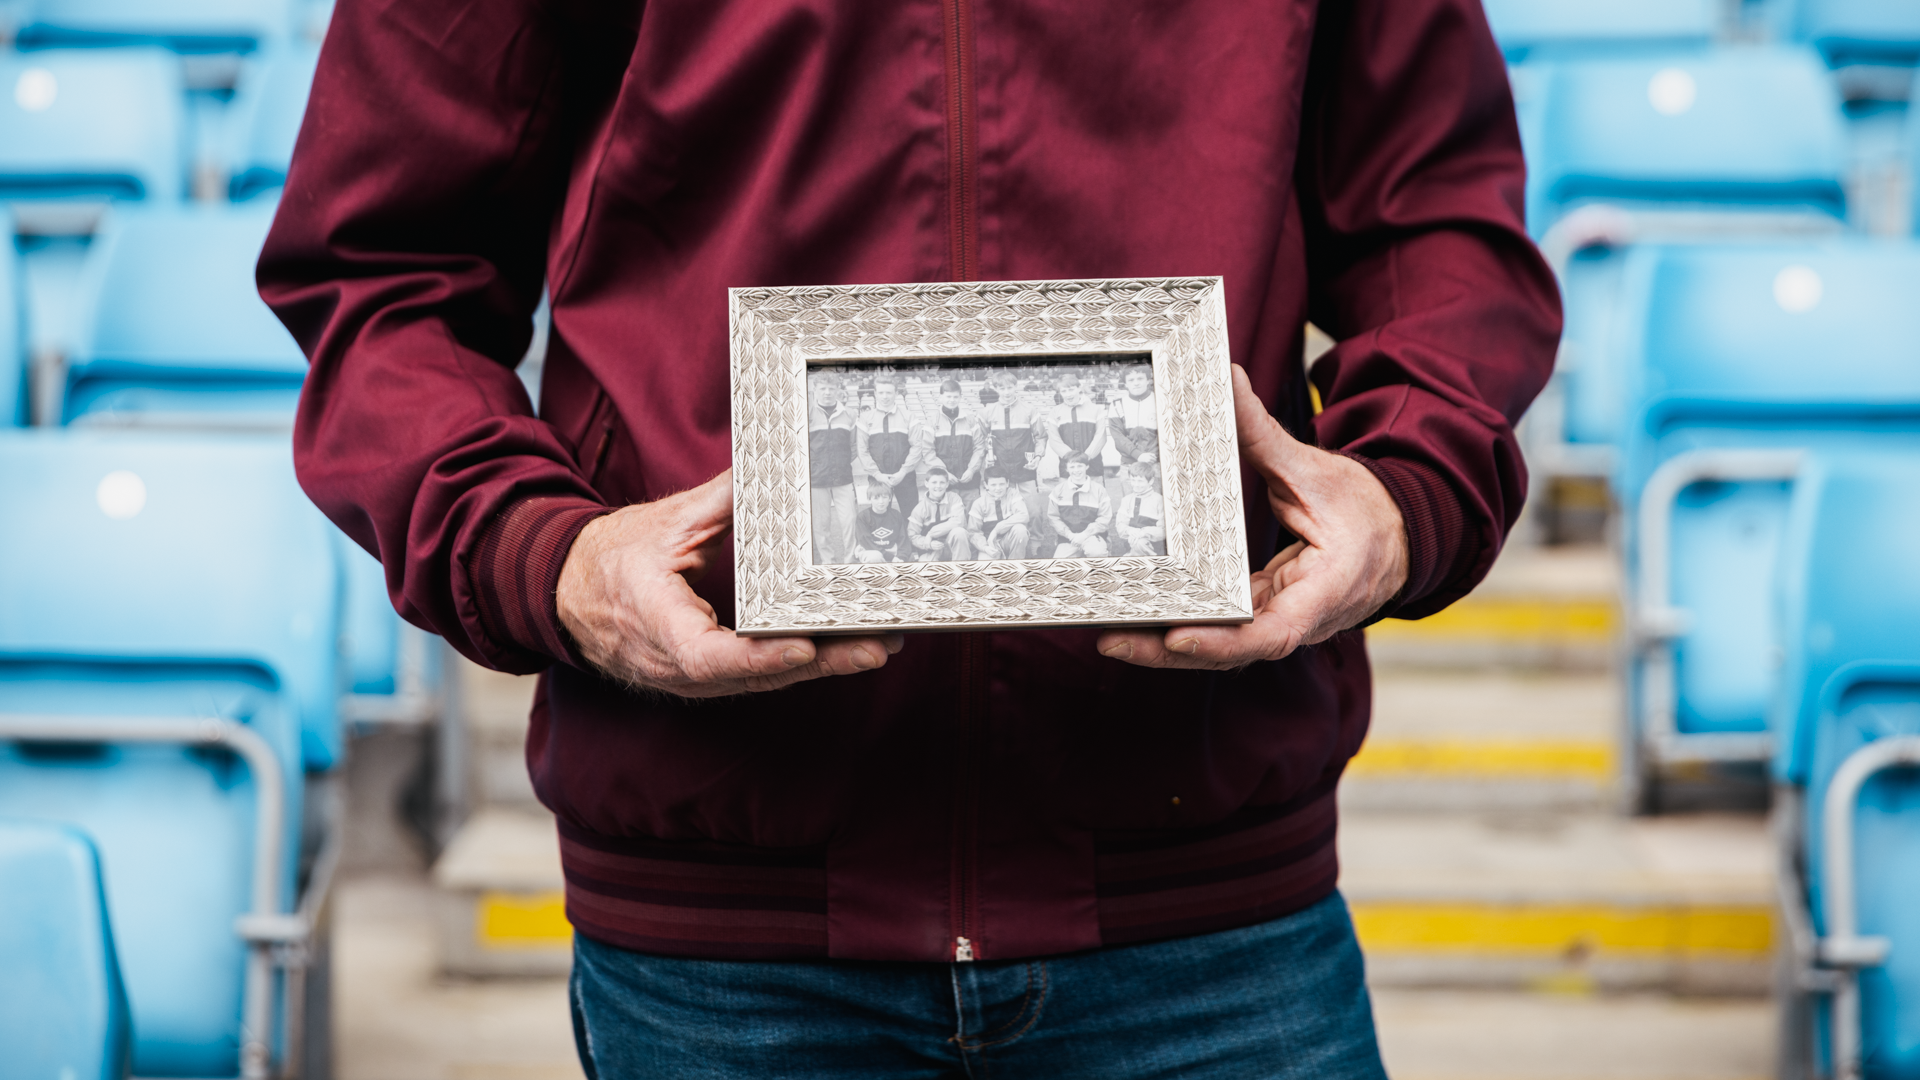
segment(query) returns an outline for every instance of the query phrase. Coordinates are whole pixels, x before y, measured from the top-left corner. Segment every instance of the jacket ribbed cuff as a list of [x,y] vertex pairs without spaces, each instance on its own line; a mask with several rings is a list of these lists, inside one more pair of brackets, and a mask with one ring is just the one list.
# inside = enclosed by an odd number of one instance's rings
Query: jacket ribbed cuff
[[1407,537],[1409,561],[1407,581],[1399,593],[1368,621],[1405,614],[1416,616],[1430,613],[1420,601],[1446,589],[1466,568],[1461,564],[1475,553],[1468,541],[1470,531],[1462,502],[1439,471],[1419,462],[1397,458],[1375,459],[1352,453],[1342,453],[1367,468],[1384,486],[1401,511]]
[[483,626],[489,635],[580,668],[591,670],[560,623],[556,603],[557,585],[570,548],[582,529],[591,521],[613,509],[578,497],[532,496],[510,504],[497,513],[483,531],[470,567],[470,582]]

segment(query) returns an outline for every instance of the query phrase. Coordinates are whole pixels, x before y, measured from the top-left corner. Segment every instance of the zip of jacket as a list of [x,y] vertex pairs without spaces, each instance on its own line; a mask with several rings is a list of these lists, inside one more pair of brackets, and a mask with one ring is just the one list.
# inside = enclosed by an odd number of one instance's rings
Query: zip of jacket
[[[977,942],[980,930],[975,924],[977,902],[978,760],[981,731],[987,720],[989,636],[984,633],[960,635],[962,692],[955,758],[950,915],[954,962],[967,962],[981,958]],[[950,248],[953,280],[974,281],[978,274],[978,160],[972,20],[967,0],[942,0],[948,149]]]

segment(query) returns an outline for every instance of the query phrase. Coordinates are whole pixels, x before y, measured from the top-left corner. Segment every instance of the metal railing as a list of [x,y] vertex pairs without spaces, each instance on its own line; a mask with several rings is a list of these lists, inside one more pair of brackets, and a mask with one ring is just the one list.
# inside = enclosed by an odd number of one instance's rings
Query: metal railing
[[1674,507],[1680,494],[1692,484],[1710,481],[1743,482],[1792,480],[1798,473],[1805,452],[1800,450],[1719,449],[1687,451],[1662,462],[1640,492],[1637,528],[1638,565],[1632,628],[1641,660],[1640,742],[1655,763],[1762,761],[1770,756],[1773,742],[1767,733],[1681,733],[1678,727],[1678,690],[1674,643],[1690,631],[1691,613],[1672,604],[1672,532]]

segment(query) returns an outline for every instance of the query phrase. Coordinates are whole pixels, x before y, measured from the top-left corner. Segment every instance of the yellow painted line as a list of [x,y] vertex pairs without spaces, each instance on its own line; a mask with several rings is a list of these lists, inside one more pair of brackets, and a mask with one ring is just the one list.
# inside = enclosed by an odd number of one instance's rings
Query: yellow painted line
[[570,946],[574,932],[566,917],[563,893],[557,892],[530,894],[485,892],[477,900],[475,932],[478,943],[486,948],[549,948]]
[[1761,905],[1704,907],[1664,906],[1637,908],[1603,905],[1514,905],[1389,902],[1355,902],[1351,909],[1362,948],[1378,953],[1491,954],[1504,956],[1647,955],[1757,959],[1770,955],[1773,945],[1773,918],[1769,908]]
[[1370,627],[1367,632],[1370,638],[1381,640],[1489,639],[1507,641],[1545,640],[1600,643],[1612,640],[1620,621],[1615,603],[1604,599],[1481,598],[1468,597],[1436,614],[1416,621],[1387,620]]
[[1369,739],[1348,766],[1347,775],[1360,777],[1537,778],[1606,782],[1614,776],[1615,749],[1609,743],[1590,741],[1484,740],[1444,740],[1426,741]]

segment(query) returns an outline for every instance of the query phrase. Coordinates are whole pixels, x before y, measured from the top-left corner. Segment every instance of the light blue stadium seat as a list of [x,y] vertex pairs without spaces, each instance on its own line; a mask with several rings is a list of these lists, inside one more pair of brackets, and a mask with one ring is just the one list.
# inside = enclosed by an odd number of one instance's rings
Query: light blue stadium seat
[[1622,289],[1630,327],[1629,393],[1634,407],[1614,485],[1627,516],[1625,533],[1638,643],[1628,681],[1633,714],[1646,746],[1660,759],[1764,760],[1771,751],[1765,716],[1772,688],[1774,624],[1769,591],[1786,525],[1790,489],[1803,454],[1851,448],[1920,449],[1920,304],[1920,248],[1905,244],[1835,241],[1823,244],[1644,247],[1629,253]]
[[33,0],[31,14],[17,37],[23,47],[159,45],[184,53],[249,52],[266,42],[283,38],[292,30],[292,8],[288,0]]
[[1570,61],[1553,65],[1544,111],[1540,148],[1532,163],[1530,221],[1536,230],[1545,230],[1570,209],[1589,202],[1630,207],[1801,210],[1845,218],[1846,144],[1839,99],[1817,55],[1801,47],[1725,47],[1696,54]]
[[1705,46],[1715,38],[1720,16],[1719,5],[1709,0],[1489,0],[1484,8],[1500,47],[1512,59],[1535,59],[1602,52],[1623,52]]
[[[9,228],[4,246],[0,246],[0,428],[24,425],[29,418],[28,383],[28,337],[26,321],[26,287],[17,249],[12,241]],[[0,224],[6,220],[0,215]]]
[[318,61],[318,43],[303,37],[262,54],[242,79],[235,97],[230,195],[236,201],[246,200],[284,185]]
[[1920,6],[1906,0],[1794,0],[1790,7],[1793,38],[1813,44],[1835,65],[1864,64],[1913,65],[1920,57]]
[[128,1073],[130,1043],[128,1008],[102,888],[98,854],[84,834],[59,824],[0,818],[0,1048],[0,1079],[122,1080]]
[[236,208],[129,208],[110,217],[89,251],[80,340],[69,363],[64,416],[72,424],[288,427],[308,365],[297,344],[257,294],[252,271],[272,219],[271,203]]
[[174,203],[182,197],[186,171],[184,122],[185,90],[179,58],[156,49],[0,52],[0,190],[0,200],[45,199],[141,199]]
[[[1806,793],[1800,801],[1806,875],[1800,883],[1821,948],[1799,947],[1802,963],[1838,973],[1834,1011],[1812,1010],[1825,1036],[1803,1039],[1829,1075],[1834,1055],[1858,1047],[1866,1078],[1891,1080],[1920,1074],[1920,902],[1920,744],[1920,560],[1913,555],[1920,528],[1920,454],[1858,450],[1813,454],[1801,471],[1789,517],[1776,590],[1779,646],[1785,661],[1772,717],[1780,749],[1774,761],[1775,776]],[[1866,936],[1892,944],[1882,963],[1845,963],[1848,948],[1832,945],[1836,935],[1847,942]],[[1842,866],[1828,865],[1835,853],[1853,870],[1844,877],[1854,895],[1831,892]],[[1844,831],[1843,852],[1829,849],[1829,827]],[[1830,797],[1846,808],[1830,820]],[[1870,771],[1873,757],[1893,755]]]
[[[300,834],[303,714],[333,709],[338,685],[337,640],[341,584],[328,526],[295,485],[286,438],[114,432],[0,432],[0,508],[33,528],[0,530],[0,730],[15,733],[0,745],[0,815],[70,823],[88,832],[102,851],[109,908],[134,1016],[134,1072],[154,1076],[233,1076],[241,1048],[243,990],[257,981],[247,972],[268,954],[246,952],[235,919],[265,903],[284,913],[291,903]],[[210,745],[181,745],[176,727],[198,741],[228,731],[230,753]],[[253,876],[262,836],[278,844],[263,878]],[[286,802],[255,799],[276,776]],[[263,806],[284,810],[274,828],[257,818]],[[20,724],[42,728],[38,738],[18,735]]]
[[1573,60],[1551,64],[1539,78],[1536,134],[1529,144],[1529,222],[1560,276],[1566,304],[1561,371],[1539,407],[1551,431],[1530,433],[1529,452],[1546,473],[1603,472],[1628,416],[1619,348],[1620,286],[1626,248],[1636,243],[1838,232],[1845,226],[1848,154],[1841,104],[1820,59],[1805,48],[1726,47],[1699,53]]

